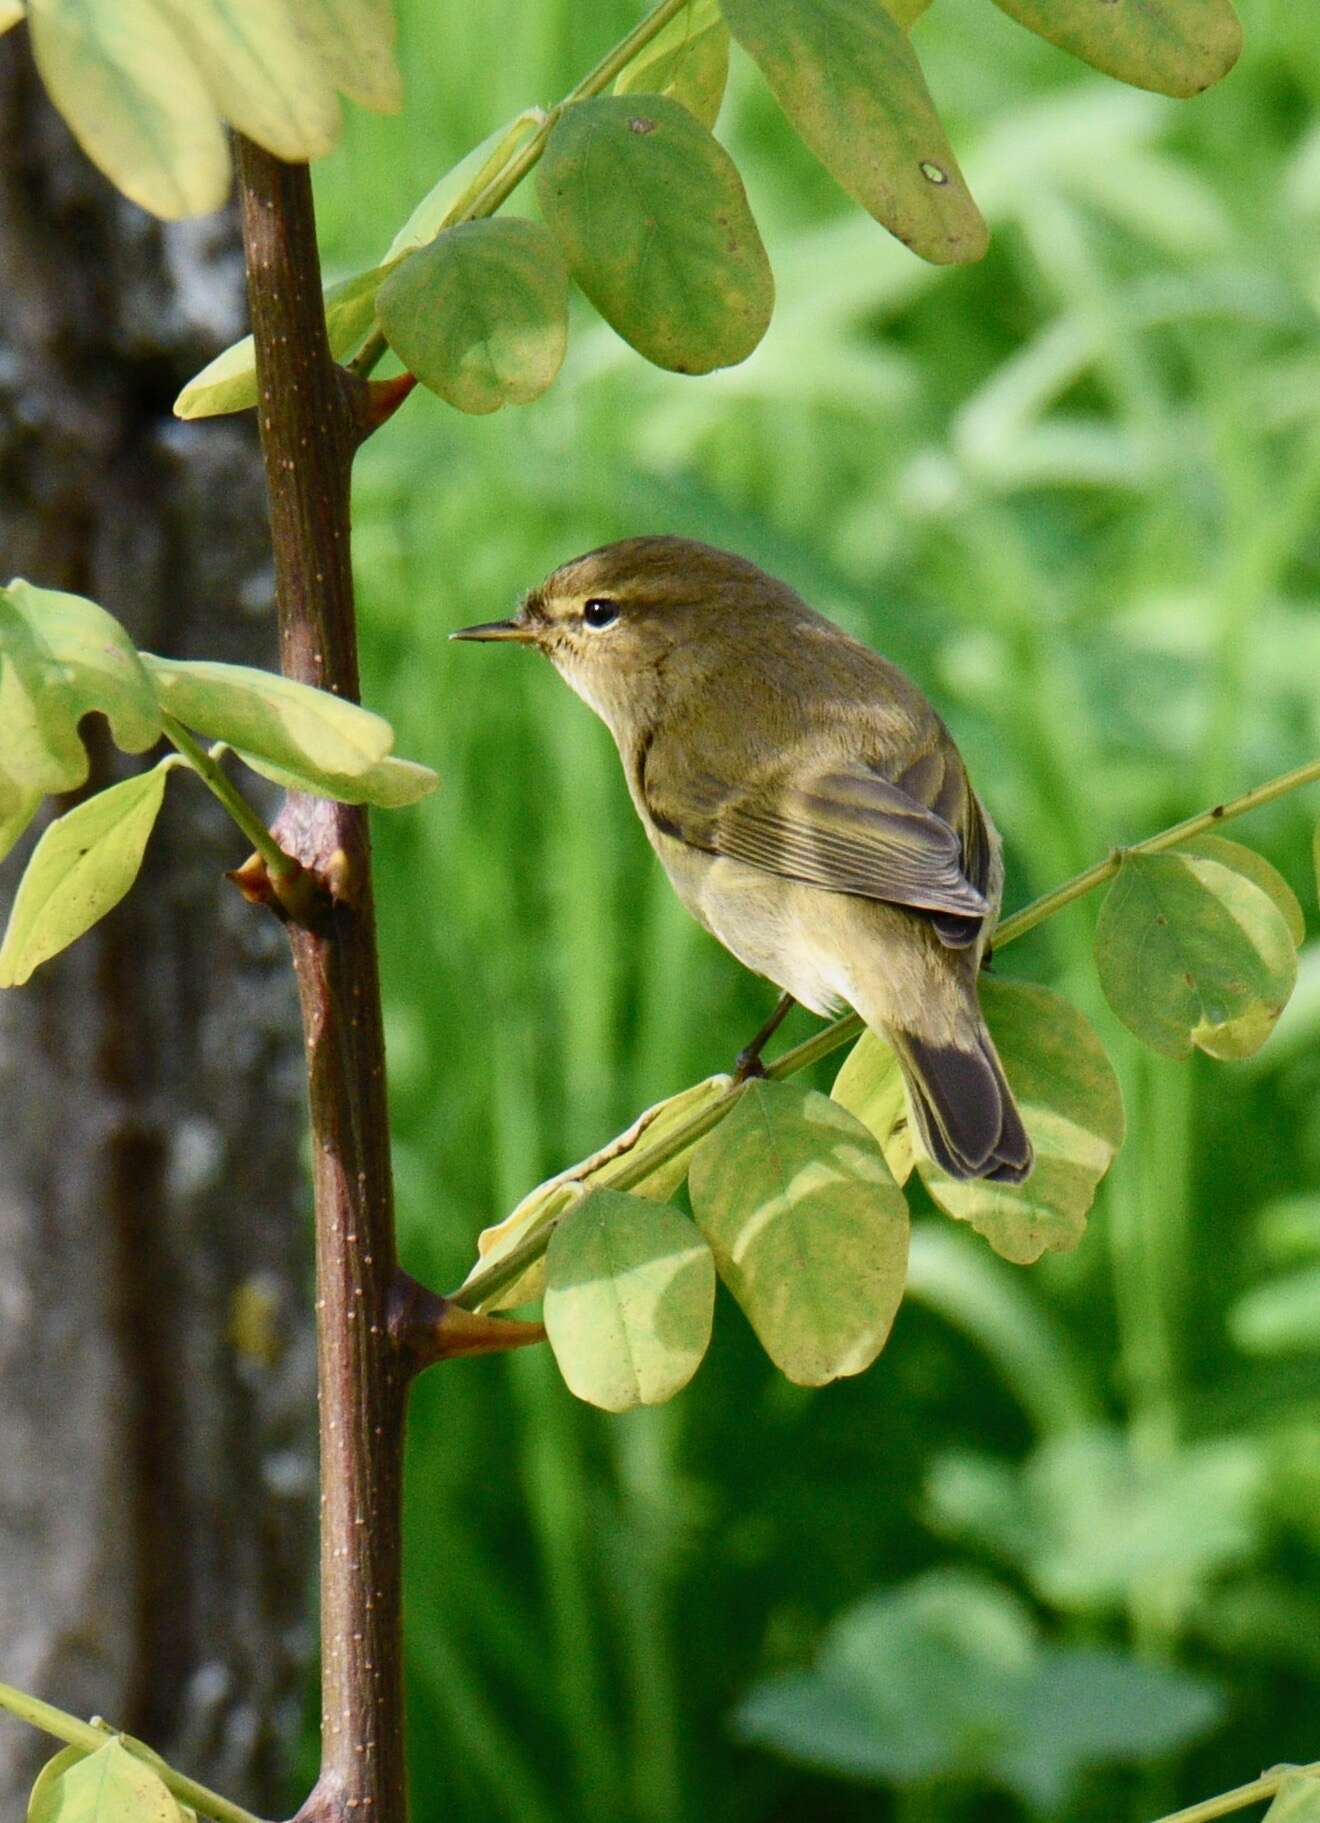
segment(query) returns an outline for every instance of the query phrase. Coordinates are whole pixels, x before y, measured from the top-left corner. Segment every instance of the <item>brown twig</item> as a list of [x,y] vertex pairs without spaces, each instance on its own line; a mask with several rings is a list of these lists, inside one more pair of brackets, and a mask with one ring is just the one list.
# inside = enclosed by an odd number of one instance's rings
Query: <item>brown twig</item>
[[[340,882],[326,925],[316,931],[289,925],[303,1020],[308,1074],[315,1208],[321,1471],[322,1754],[319,1780],[299,1815],[304,1823],[402,1823],[406,1815],[400,1594],[402,1451],[408,1368],[388,1329],[396,1268],[381,1018],[366,815],[362,809],[292,794],[276,825],[279,844],[305,866]],[[327,347],[309,175],[240,138],[237,151],[258,386],[258,411],[270,507],[282,669],[290,677],[357,699],[358,670],[349,541],[350,467],[361,433],[361,382],[334,366]]]

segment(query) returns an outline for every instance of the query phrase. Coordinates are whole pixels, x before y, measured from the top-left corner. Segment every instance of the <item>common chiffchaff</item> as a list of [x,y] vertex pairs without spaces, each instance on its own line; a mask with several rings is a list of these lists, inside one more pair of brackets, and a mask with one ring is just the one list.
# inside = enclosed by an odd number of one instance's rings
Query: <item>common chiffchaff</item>
[[1001,845],[949,733],[922,694],[899,670],[810,609],[792,590],[739,556],[675,536],[628,539],[575,558],[527,595],[513,618],[457,631],[455,638],[520,642],[539,648],[612,731],[641,823],[685,906],[741,961],[821,1016],[847,1002],[897,1053],[915,1122],[929,1155],[952,1177],[1021,1181],[1032,1168],[1032,1149],[978,1005],[976,976],[1002,895]]

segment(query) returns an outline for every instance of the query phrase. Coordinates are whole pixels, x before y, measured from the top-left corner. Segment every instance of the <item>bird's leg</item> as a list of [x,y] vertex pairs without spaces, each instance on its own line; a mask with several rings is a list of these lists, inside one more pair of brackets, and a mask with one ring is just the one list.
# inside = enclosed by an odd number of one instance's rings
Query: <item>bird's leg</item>
[[795,1003],[794,996],[784,993],[770,1016],[749,1043],[739,1053],[735,1061],[734,1081],[740,1083],[755,1077],[763,1077],[766,1071],[760,1060],[762,1050],[777,1030]]

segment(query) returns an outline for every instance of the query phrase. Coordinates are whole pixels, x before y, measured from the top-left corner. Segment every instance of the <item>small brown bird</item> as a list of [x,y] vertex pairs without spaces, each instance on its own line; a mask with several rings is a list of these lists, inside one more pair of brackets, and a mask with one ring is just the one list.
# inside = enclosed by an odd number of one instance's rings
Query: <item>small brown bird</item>
[[848,1003],[897,1053],[915,1122],[929,1155],[951,1176],[1020,1182],[1032,1168],[1032,1149],[979,1008],[976,975],[1002,896],[1002,847],[947,730],[919,690],[899,670],[810,609],[791,589],[742,558],[691,540],[661,536],[626,540],[574,558],[527,595],[514,618],[459,630],[453,638],[520,642],[538,647],[612,731],[641,822],[684,904],[740,961],[822,1016]]

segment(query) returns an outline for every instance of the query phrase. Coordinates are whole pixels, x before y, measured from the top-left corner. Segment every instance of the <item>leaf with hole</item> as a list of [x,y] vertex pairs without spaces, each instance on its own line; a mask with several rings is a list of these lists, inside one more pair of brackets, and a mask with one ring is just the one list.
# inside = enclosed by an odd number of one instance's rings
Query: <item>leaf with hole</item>
[[168,769],[176,763],[172,756],[162,764],[93,795],[50,824],[35,847],[17,889],[0,953],[0,988],[22,985],[39,965],[71,944],[116,905],[130,888],[141,866],[145,847],[162,803]]
[[160,738],[161,718],[150,680],[124,628],[97,604],[81,596],[43,589],[18,579],[0,592],[0,721],[4,785],[0,785],[0,819],[6,827],[33,795],[74,790],[88,778],[89,761],[77,728],[81,717],[95,711],[106,716],[114,743],[126,752],[142,752]]
[[1242,29],[1229,0],[1122,0],[1122,4],[1096,4],[1096,0],[995,0],[1002,10],[1027,28],[1108,75],[1135,86],[1177,97],[1192,97],[1222,78],[1235,64],[1242,48]]
[[685,107],[666,96],[617,96],[588,99],[569,106],[554,127],[538,170],[538,195],[545,220],[558,239],[574,279],[613,328],[650,361],[663,368],[695,375],[741,362],[753,351],[768,326],[773,304],[773,277],[737,171],[724,149]]
[[596,1190],[570,1210],[555,1229],[548,1247],[543,1315],[548,1339],[566,1383],[577,1397],[611,1412],[664,1402],[690,1381],[708,1347],[713,1319],[715,1271],[709,1247],[692,1221],[667,1204],[610,1190]]
[[[666,1202],[685,1181],[696,1139],[670,1157],[663,1157],[673,1137],[692,1120],[713,1110],[729,1091],[730,1077],[722,1074],[707,1079],[643,1111],[629,1127],[602,1148],[533,1189],[506,1218],[482,1231],[478,1238],[478,1259],[464,1283],[500,1261],[555,1221],[604,1172],[616,1173],[634,1167],[641,1151],[663,1158],[642,1180],[628,1185],[630,1193]],[[479,1309],[513,1308],[541,1296],[545,1267],[543,1257],[511,1284],[481,1303]]]
[[380,326],[400,359],[426,386],[460,410],[483,415],[507,404],[526,404],[545,391],[560,370],[566,349],[568,275],[554,238],[544,226],[524,220],[503,217],[457,225],[406,259],[381,286],[376,305]]
[[381,717],[337,695],[258,669],[209,661],[174,661],[143,653],[143,657],[163,711],[193,731],[293,773],[361,778],[389,754],[394,740],[392,726]]
[[693,1211],[714,1252],[717,1269],[776,1365],[797,1384],[816,1385],[865,1370],[882,1349],[903,1294],[909,1229],[906,1203],[869,1131],[829,1098],[796,1085],[755,1080],[745,1085],[731,1113],[699,1144],[691,1162],[689,1188]]
[[964,263],[982,257],[988,233],[941,126],[914,53],[902,26],[878,0],[721,0],[733,36],[756,61],[791,124],[832,176],[862,207],[923,258],[936,263]]
[[1094,1030],[1082,1014],[1061,997],[1041,987],[985,977],[980,988],[983,1011],[1036,1153],[1034,1168],[1023,1184],[949,1178],[922,1153],[917,1167],[934,1201],[948,1214],[973,1226],[1002,1257],[1019,1264],[1031,1264],[1045,1252],[1067,1251],[1078,1245],[1098,1186],[1123,1141],[1124,1116],[1118,1080]]
[[716,0],[692,0],[655,36],[622,71],[614,86],[615,94],[664,93],[682,104],[706,127],[713,128],[719,113],[727,82],[729,58],[729,33]]
[[128,1751],[117,1738],[112,1738],[91,1754],[77,1753],[56,1776],[45,1778],[66,1755],[59,1755],[39,1778],[29,1805],[27,1823],[183,1823],[183,1811],[157,1771]]
[[1189,845],[1157,854],[1127,853],[1101,909],[1094,942],[1100,983],[1113,1010],[1135,1035],[1166,1056],[1184,1058],[1196,1047],[1215,1057],[1243,1057],[1260,1048],[1287,1001],[1296,979],[1296,952],[1286,915],[1266,890],[1222,859]]

